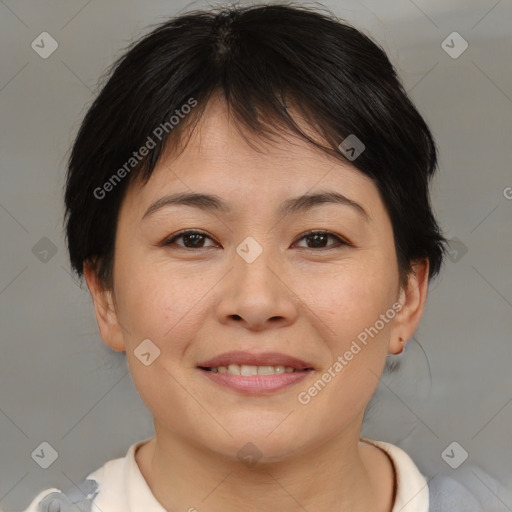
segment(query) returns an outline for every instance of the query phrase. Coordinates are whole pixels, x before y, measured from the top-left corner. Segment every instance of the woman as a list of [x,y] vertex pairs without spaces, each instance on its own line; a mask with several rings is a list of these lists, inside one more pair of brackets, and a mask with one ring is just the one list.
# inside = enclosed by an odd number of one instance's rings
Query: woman
[[62,510],[74,503],[104,512],[181,510],[226,511],[240,509],[276,511],[323,510],[428,512],[430,492],[425,478],[405,451],[388,443],[359,437],[365,409],[377,386],[388,354],[399,354],[418,326],[426,303],[429,282],[440,272],[446,244],[431,209],[428,186],[436,168],[436,147],[428,127],[407,96],[385,53],[370,38],[335,18],[305,8],[275,5],[186,13],[159,26],[125,53],[84,119],[70,157],[65,198],[67,239],[72,265],[79,276],[85,276],[93,300],[101,336],[107,345],[126,354],[136,388],[154,417],[155,435],[131,446],[124,458],[109,461],[89,476],[81,495],[66,496],[56,488],[41,492],[27,510]]

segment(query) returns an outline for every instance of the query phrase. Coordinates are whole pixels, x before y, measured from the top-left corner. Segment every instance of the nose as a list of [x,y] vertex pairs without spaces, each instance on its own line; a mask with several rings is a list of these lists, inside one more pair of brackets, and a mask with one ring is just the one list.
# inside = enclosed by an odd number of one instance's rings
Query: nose
[[252,262],[250,258],[244,259],[243,252],[234,252],[232,269],[227,275],[223,285],[219,291],[221,297],[217,307],[217,314],[220,322],[226,324],[236,322],[244,325],[248,330],[258,331],[273,327],[282,327],[287,326],[295,322],[298,316],[298,306],[299,300],[283,269],[283,264],[279,261],[277,256],[269,250],[264,250]]

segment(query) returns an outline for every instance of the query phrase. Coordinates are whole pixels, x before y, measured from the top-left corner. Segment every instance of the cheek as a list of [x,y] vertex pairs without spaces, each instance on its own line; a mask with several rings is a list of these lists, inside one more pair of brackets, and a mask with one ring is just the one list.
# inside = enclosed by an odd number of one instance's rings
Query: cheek
[[[310,277],[307,281],[307,286],[303,286],[303,296],[308,305],[323,322],[324,326],[323,330],[333,350],[344,351],[346,346],[367,328],[371,327],[392,305],[395,299],[395,290],[398,276],[391,266],[386,263],[385,258],[374,258],[369,255],[363,255],[359,258],[354,258],[323,276]],[[379,324],[379,330],[384,334],[389,330],[390,322],[383,326]]]
[[[175,408],[183,409],[190,396],[183,388],[184,379],[182,373],[183,355],[194,339],[201,321],[198,317],[201,296],[204,295],[199,286],[188,286],[186,277],[179,278],[184,272],[162,272],[157,265],[144,265],[140,263],[131,267],[125,265],[124,281],[119,281],[119,295],[122,299],[119,306],[120,318],[123,323],[127,358],[134,383],[142,399],[155,417],[159,417],[162,411]],[[139,358],[143,341],[149,339],[157,348],[151,346],[143,351],[150,353],[151,362],[147,365]],[[119,279],[124,278],[119,271]]]
[[[307,403],[304,407],[304,422],[311,430],[322,429],[333,434],[362,414],[377,387],[386,358],[389,335],[393,317],[389,315],[386,322],[379,316],[387,313],[393,302],[392,288],[386,279],[376,280],[376,276],[368,273],[347,272],[330,281],[329,286],[331,290],[329,296],[322,294],[322,301],[316,303],[317,308],[315,312],[330,329],[323,328],[324,342],[328,347],[330,355],[311,387],[302,389],[301,404]],[[314,302],[315,289],[311,290],[311,302]],[[327,416],[329,418],[328,427],[323,422]]]
[[371,283],[360,282],[351,287],[347,287],[345,292],[339,298],[337,305],[338,315],[336,319],[337,324],[336,329],[342,331],[344,340],[353,340],[373,326],[378,322],[377,326],[379,331],[384,335],[390,326],[389,322],[385,322],[383,326],[379,320],[380,315],[384,314],[391,307],[393,300],[389,287],[377,287],[375,282]]
[[216,281],[209,282],[205,273],[189,267],[171,268],[167,265],[152,261],[133,258],[130,262],[126,259],[118,269],[116,292],[119,296],[119,317],[125,328],[125,342],[133,351],[142,340],[149,339],[157,345],[165,359],[178,359],[193,338],[194,334],[202,323],[201,313],[205,303],[204,299],[205,291],[210,289]]

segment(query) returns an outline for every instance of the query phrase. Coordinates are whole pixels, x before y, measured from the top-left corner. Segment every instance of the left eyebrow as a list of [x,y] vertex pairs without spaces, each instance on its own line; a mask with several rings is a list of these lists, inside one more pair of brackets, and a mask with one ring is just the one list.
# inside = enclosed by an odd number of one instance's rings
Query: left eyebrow
[[[338,204],[348,206],[354,209],[365,221],[369,221],[370,217],[364,208],[358,203],[335,191],[321,191],[317,193],[306,194],[286,200],[281,205],[278,211],[280,216],[285,216],[301,212],[305,212],[322,204]],[[209,212],[217,212],[227,214],[232,213],[232,208],[222,199],[218,196],[209,194],[197,193],[178,193],[165,196],[152,203],[143,215],[143,219],[150,216],[159,210],[165,207],[175,205],[183,205],[197,208]]]
[[333,191],[321,191],[317,193],[307,194],[286,200],[281,206],[279,210],[280,215],[284,216],[299,212],[304,212],[322,204],[338,204],[351,207],[367,222],[370,220],[370,216],[360,204],[348,198],[343,194]]

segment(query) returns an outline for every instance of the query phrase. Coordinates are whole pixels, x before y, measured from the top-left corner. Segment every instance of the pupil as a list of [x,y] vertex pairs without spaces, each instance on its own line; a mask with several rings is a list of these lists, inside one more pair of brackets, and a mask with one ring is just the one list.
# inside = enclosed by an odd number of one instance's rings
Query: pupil
[[193,240],[192,242],[192,246],[195,247],[196,247],[201,244],[199,244],[196,242],[200,241],[203,235],[199,234],[195,233],[197,234],[193,234],[185,235],[184,239],[185,243],[185,245],[189,245],[185,242],[191,238],[196,237],[195,243]]
[[312,235],[309,236],[310,239],[315,239],[314,246],[317,247],[322,245],[322,243],[318,244],[320,238],[325,240],[326,235],[324,234],[317,234],[319,233]]

